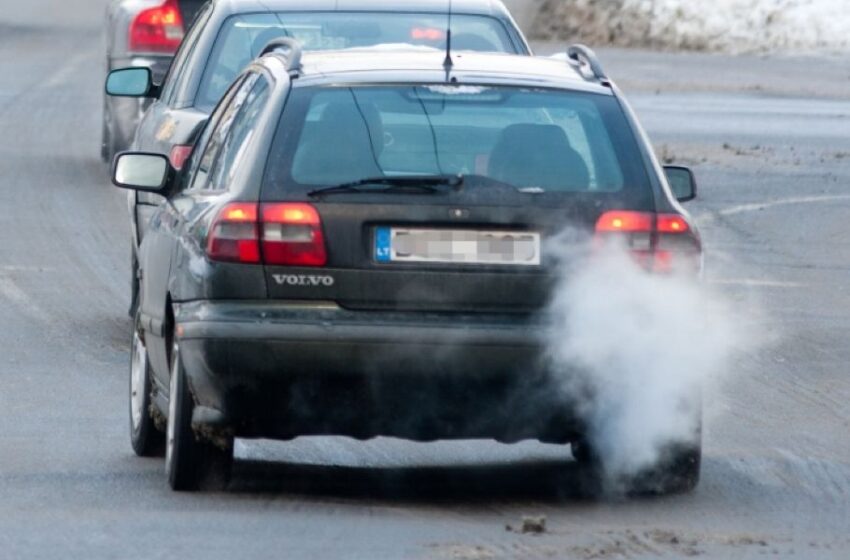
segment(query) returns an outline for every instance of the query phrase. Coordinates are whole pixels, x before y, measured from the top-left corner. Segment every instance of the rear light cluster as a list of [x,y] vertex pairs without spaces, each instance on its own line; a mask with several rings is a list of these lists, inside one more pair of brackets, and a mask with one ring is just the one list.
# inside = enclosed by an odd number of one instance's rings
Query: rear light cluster
[[221,209],[212,224],[207,240],[207,254],[211,260],[252,264],[280,265],[314,267],[325,266],[327,259],[324,236],[320,216],[312,205],[301,203],[230,203]]
[[132,21],[129,31],[129,47],[131,51],[172,54],[177,50],[184,36],[184,26],[177,0],[166,0],[161,5],[140,11]]
[[699,272],[701,265],[701,242],[685,218],[678,214],[671,214],[629,211],[607,211],[596,222],[596,238],[598,242],[622,241],[639,264],[649,271],[665,273],[678,272]]
[[174,145],[171,150],[169,156],[170,163],[175,170],[180,171],[188,158],[190,157],[193,149],[193,145]]

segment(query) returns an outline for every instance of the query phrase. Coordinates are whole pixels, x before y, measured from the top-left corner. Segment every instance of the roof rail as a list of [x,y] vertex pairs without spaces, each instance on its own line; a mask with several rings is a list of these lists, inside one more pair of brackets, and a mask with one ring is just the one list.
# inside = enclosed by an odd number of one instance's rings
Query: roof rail
[[589,68],[594,78],[598,80],[605,85],[610,84],[610,81],[602,67],[600,62],[594,51],[585,45],[581,44],[576,44],[568,47],[567,54],[568,60],[577,64],[580,68],[585,67]]
[[271,40],[261,51],[258,56],[259,57],[272,53],[277,53],[285,55],[286,63],[286,69],[291,73],[297,74],[301,69],[301,64],[302,50],[301,43],[295,39],[290,37],[280,37]]

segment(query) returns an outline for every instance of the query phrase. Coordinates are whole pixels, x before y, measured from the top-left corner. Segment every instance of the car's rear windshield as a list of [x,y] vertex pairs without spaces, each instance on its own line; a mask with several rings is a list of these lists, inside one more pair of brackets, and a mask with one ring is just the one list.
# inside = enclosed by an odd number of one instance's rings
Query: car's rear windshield
[[[404,44],[445,49],[447,20],[445,15],[422,13],[354,12],[281,12],[237,15],[228,18],[222,26],[206,66],[196,97],[196,106],[207,109],[213,107],[239,72],[273,39],[283,36],[292,37],[301,42],[306,50],[333,50],[373,46],[381,44]],[[455,50],[516,53],[517,49],[502,21],[491,16],[454,14],[452,18],[452,45]]]
[[447,85],[299,87],[294,89],[283,113],[267,166],[267,189],[289,192],[303,192],[369,178],[420,175],[464,175],[466,183],[498,184],[531,194],[608,193],[636,192],[641,200],[651,197],[648,178],[636,140],[618,101],[611,95],[561,90]]

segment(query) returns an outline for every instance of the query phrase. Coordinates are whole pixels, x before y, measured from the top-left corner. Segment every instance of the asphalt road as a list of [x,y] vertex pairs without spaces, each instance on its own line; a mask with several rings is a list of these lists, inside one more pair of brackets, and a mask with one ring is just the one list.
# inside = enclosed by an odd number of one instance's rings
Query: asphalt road
[[[603,51],[603,60],[620,80],[665,158],[694,165],[701,184],[701,199],[690,206],[704,232],[710,286],[735,304],[740,320],[764,335],[762,343],[744,352],[709,403],[703,482],[693,495],[643,500],[592,500],[552,495],[555,481],[575,470],[567,449],[530,443],[509,446],[486,442],[415,444],[385,439],[364,443],[338,438],[315,438],[283,444],[239,444],[235,480],[228,493],[180,495],[167,489],[161,460],[142,460],[132,455],[127,434],[127,391],[130,323],[126,317],[128,250],[124,195],[110,187],[98,155],[103,54],[99,27],[104,2],[41,0],[36,4],[16,3],[0,19],[0,558],[361,558],[365,559],[632,558],[699,556],[710,558],[850,558],[850,223],[850,63],[839,59],[744,58]],[[548,533],[537,536],[508,531],[524,515],[547,515]]]

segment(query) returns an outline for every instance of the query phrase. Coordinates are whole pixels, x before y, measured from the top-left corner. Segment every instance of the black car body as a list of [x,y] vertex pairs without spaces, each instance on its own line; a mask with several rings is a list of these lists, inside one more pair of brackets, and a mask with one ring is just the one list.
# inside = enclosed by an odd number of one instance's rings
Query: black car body
[[[151,369],[153,407],[181,432],[189,421],[195,433],[227,450],[233,437],[290,439],[302,435],[337,434],[363,438],[386,435],[418,440],[486,437],[509,442],[532,438],[559,443],[578,441],[583,428],[569,399],[551,388],[548,364],[541,359],[547,325],[543,314],[556,274],[554,263],[534,243],[553,239],[567,226],[591,233],[631,236],[643,258],[699,263],[700,237],[679,205],[638,124],[613,84],[573,63],[500,55],[454,54],[452,67],[443,68],[444,53],[362,51],[304,55],[303,63],[276,51],[256,61],[240,76],[211,117],[183,173],[163,187],[169,198],[157,207],[141,247],[142,290],[137,325]],[[420,241],[475,238],[478,247],[489,247],[474,262],[422,258],[420,249],[396,249],[399,235],[419,235]],[[374,172],[375,166],[395,169],[391,180],[355,181]],[[527,108],[568,128],[573,147],[559,124],[526,122]],[[195,479],[176,477],[175,487],[189,487]],[[578,50],[576,56],[597,66],[589,51]]]
[[[194,20],[198,12],[206,0],[112,0],[107,7],[105,20],[106,38],[106,72],[125,67],[150,67],[155,83],[161,83],[186,31]],[[144,99],[119,98],[106,96],[104,100],[101,155],[109,163],[116,152],[130,148],[139,120],[150,102]]]
[[[196,23],[186,37],[162,86],[152,88],[154,101],[141,119],[132,149],[172,155],[172,163],[178,166],[188,153],[198,131],[230,82],[276,33],[255,36],[249,49],[235,51],[228,43],[230,31],[237,25],[258,25],[252,18],[270,19],[273,25],[299,25],[293,32],[308,41],[307,48],[328,48],[327,44],[309,44],[309,28],[318,26],[329,27],[329,37],[346,37],[345,46],[370,46],[376,43],[407,41],[441,48],[445,46],[446,3],[441,0],[419,0],[403,3],[403,7],[381,0],[219,0],[207,4],[199,14]],[[490,49],[521,54],[530,54],[529,46],[507,10],[499,0],[459,0],[453,3],[453,25],[456,31],[453,41],[455,49]],[[153,210],[162,201],[156,196],[140,192],[129,200],[132,227],[133,309],[137,295],[136,262],[137,249]],[[499,36],[489,43],[469,32],[462,32],[466,21],[471,32],[483,21],[482,32]],[[229,51],[239,53],[229,64],[216,65],[212,61],[227,60]],[[379,26],[381,18],[396,18],[388,24]]]

